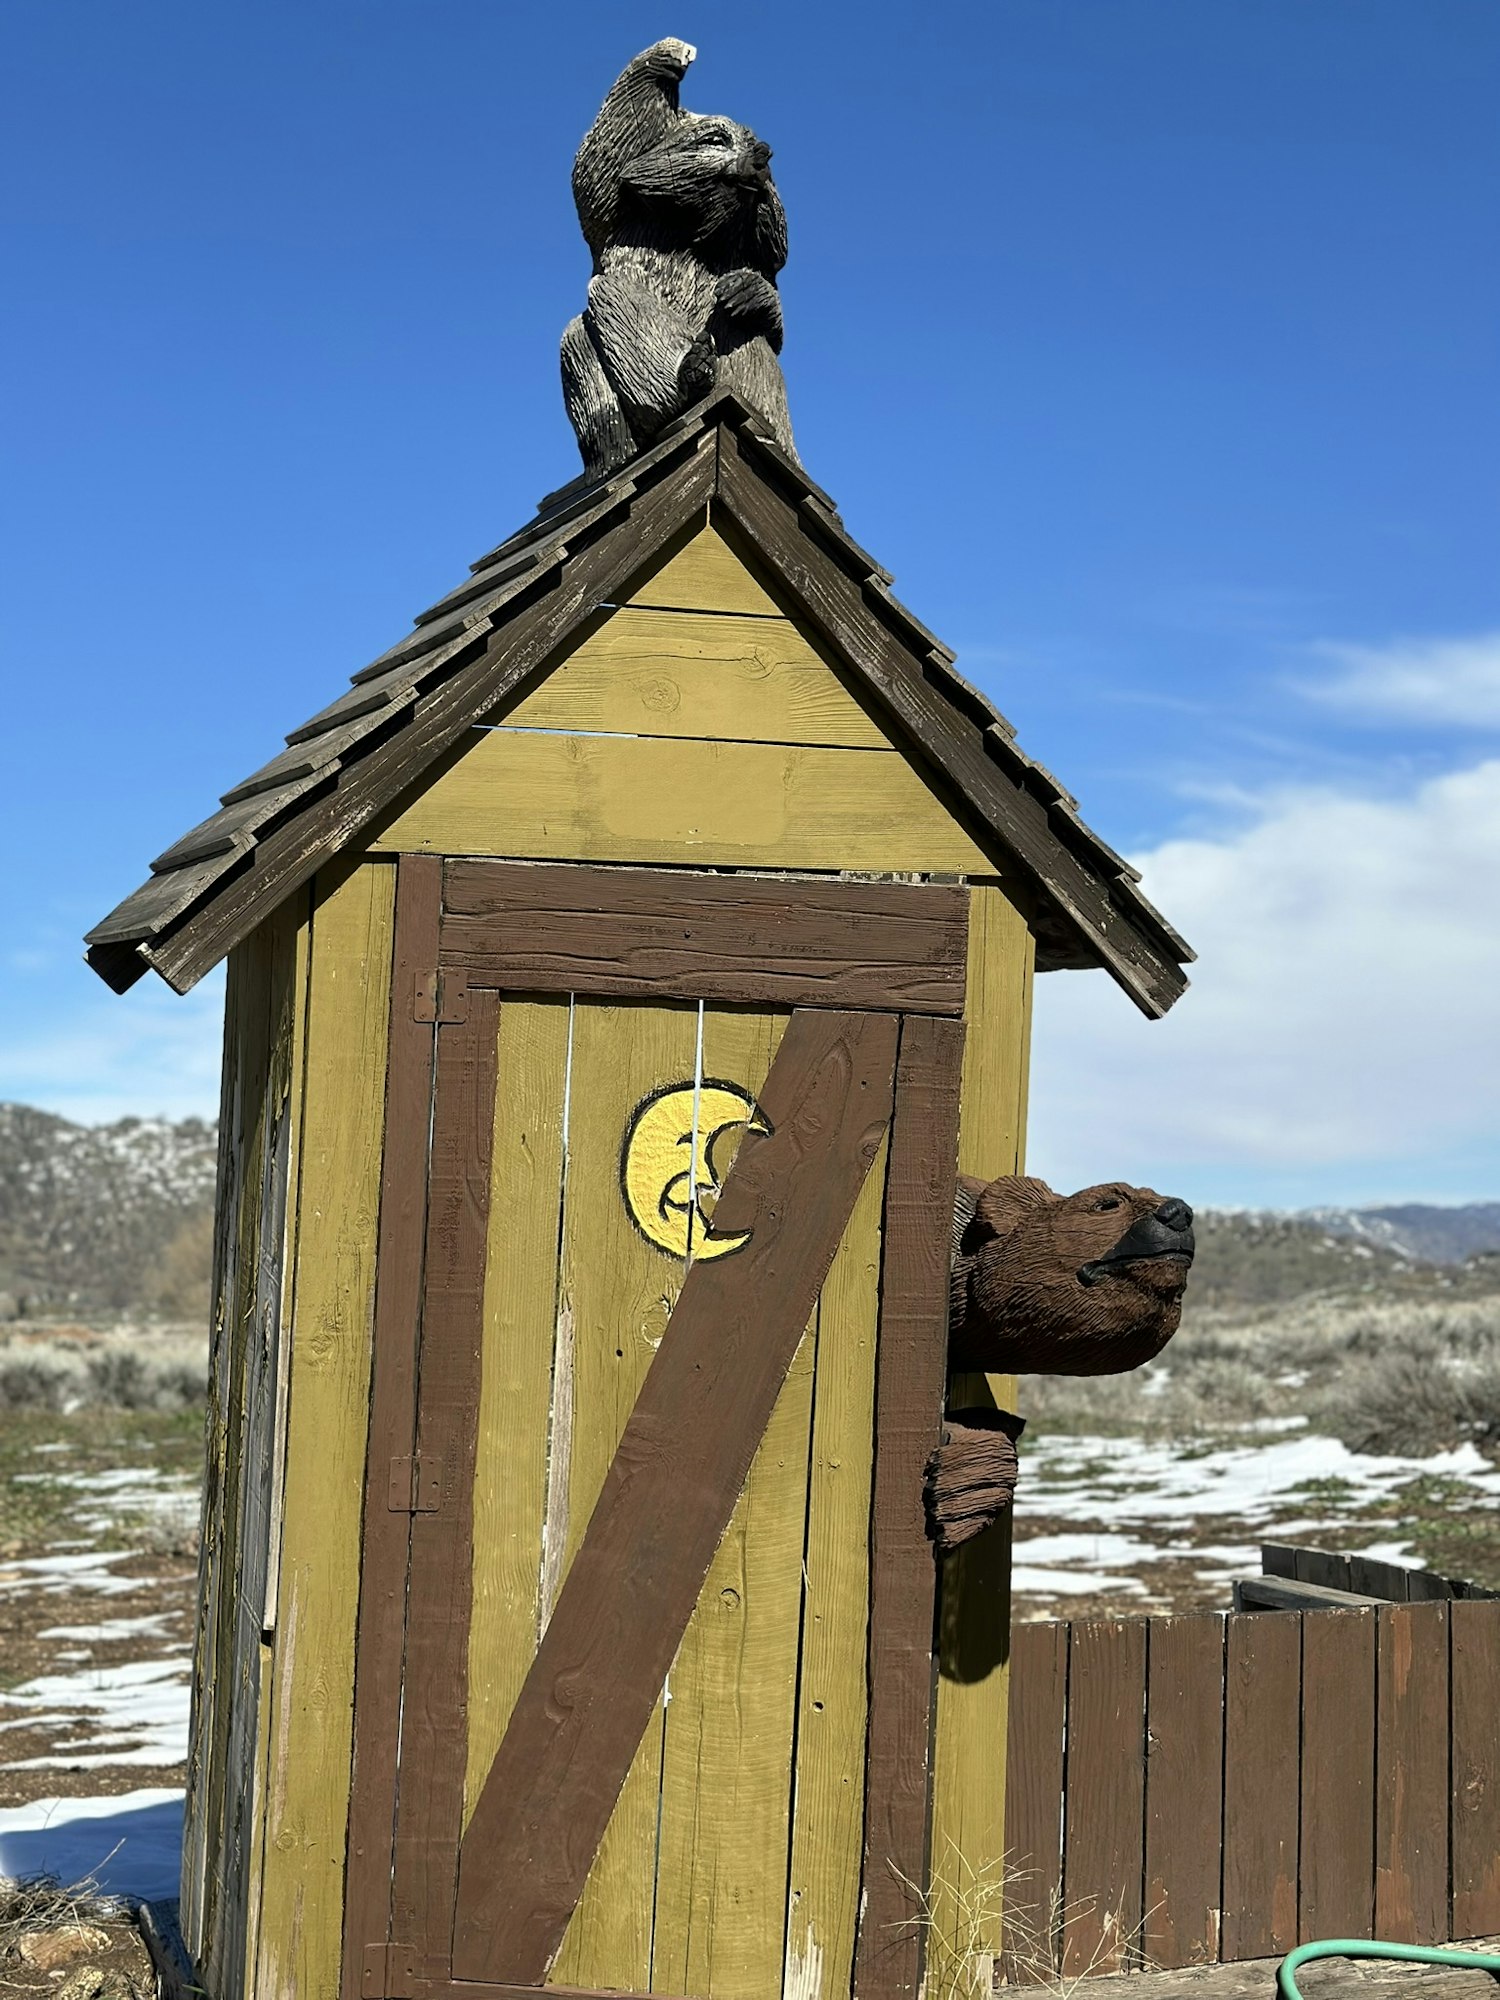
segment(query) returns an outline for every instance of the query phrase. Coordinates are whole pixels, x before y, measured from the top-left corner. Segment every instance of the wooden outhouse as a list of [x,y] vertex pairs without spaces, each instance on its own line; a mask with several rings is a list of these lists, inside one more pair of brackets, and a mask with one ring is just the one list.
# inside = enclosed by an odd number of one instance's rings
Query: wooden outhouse
[[[1001,1525],[938,1566],[922,1529],[921,1472],[940,1430],[954,1172],[1013,1173],[1022,1159],[1032,970],[1101,965],[1150,1014],[1178,996],[1187,950],[938,642],[902,608],[825,496],[732,397],[715,396],[609,481],[567,488],[153,865],[153,878],[90,935],[90,963],[119,991],[151,967],[180,991],[228,957],[209,1452],[182,1898],[183,1934],[209,2000],[384,2000],[620,1989],[716,2000],[840,1999],[988,1993],[1002,1856],[1008,1539]],[[1013,1394],[1000,1378],[962,1385],[965,1402]]]

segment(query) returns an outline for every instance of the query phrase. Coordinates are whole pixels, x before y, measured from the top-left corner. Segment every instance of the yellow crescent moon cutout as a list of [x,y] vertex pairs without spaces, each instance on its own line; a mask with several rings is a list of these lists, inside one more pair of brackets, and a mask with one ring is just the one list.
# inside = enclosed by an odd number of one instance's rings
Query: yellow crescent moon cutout
[[[667,1087],[646,1098],[635,1111],[626,1130],[621,1157],[621,1188],[630,1217],[648,1241],[667,1254],[681,1259],[722,1257],[744,1246],[751,1232],[741,1232],[720,1238],[710,1235],[712,1205],[722,1183],[715,1162],[716,1146],[727,1133],[749,1130],[767,1134],[771,1129],[751,1095],[732,1083],[706,1080],[696,1090],[691,1082]],[[694,1148],[695,1093],[697,1114],[697,1144]]]

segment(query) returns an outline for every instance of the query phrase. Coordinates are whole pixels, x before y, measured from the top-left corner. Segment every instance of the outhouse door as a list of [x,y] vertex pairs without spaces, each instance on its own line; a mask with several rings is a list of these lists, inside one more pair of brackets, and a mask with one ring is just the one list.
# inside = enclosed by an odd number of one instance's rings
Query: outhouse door
[[914,1995],[920,1982],[936,1578],[920,1504],[922,1469],[941,1425],[968,897],[959,887],[405,857],[399,863],[346,1898],[343,2000],[619,1989],[762,2000],[778,1993]]

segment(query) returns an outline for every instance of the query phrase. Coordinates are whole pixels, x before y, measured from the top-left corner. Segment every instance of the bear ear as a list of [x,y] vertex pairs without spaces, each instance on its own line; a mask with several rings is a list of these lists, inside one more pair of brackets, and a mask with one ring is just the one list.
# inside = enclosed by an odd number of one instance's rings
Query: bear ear
[[1047,1183],[1031,1177],[1011,1176],[999,1178],[985,1185],[977,1194],[972,1222],[965,1234],[965,1248],[971,1251],[985,1243],[1011,1234],[1025,1216],[1055,1206],[1060,1199]]

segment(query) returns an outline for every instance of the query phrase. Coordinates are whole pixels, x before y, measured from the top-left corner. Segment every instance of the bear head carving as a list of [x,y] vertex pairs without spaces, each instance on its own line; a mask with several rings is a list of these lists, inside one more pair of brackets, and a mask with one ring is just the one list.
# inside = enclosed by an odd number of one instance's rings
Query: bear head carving
[[1177,1329],[1194,1246],[1192,1209],[1184,1202],[1149,1189],[1112,1182],[1064,1196],[1032,1177],[1005,1177],[988,1183],[961,1178],[956,1206],[950,1318],[950,1358],[957,1369],[1092,1375],[1133,1370],[1159,1353]]

